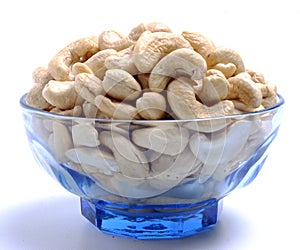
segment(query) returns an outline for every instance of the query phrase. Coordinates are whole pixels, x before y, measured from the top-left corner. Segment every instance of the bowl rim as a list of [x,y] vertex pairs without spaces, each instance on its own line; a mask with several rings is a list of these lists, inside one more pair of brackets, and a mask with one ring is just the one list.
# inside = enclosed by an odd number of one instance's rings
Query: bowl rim
[[133,122],[139,124],[139,123],[143,124],[148,123],[168,123],[181,122],[179,123],[208,121],[226,119],[240,119],[244,117],[254,116],[258,115],[262,115],[271,111],[278,109],[284,105],[285,101],[281,94],[277,93],[278,101],[276,104],[268,108],[256,111],[243,113],[239,114],[235,114],[224,116],[218,116],[205,118],[189,119],[183,119],[177,120],[173,119],[165,120],[133,120],[135,119],[129,120],[108,119],[104,118],[92,118],[72,116],[68,116],[49,112],[41,109],[35,108],[27,104],[26,104],[25,100],[28,93],[24,93],[26,94],[22,95],[19,101],[21,108],[28,111],[55,119],[75,120],[80,120],[96,122],[115,123],[131,123]]

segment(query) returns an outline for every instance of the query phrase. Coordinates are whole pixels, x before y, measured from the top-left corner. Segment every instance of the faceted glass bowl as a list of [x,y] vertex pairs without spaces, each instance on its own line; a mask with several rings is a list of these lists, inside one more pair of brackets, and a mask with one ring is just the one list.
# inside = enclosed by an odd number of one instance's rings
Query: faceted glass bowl
[[24,123],[30,147],[37,162],[42,167],[67,190],[80,197],[82,215],[102,231],[110,234],[141,239],[180,238],[196,234],[214,227],[218,220],[222,207],[222,199],[234,190],[245,186],[252,182],[259,172],[267,158],[268,148],[277,134],[282,116],[283,99],[279,94],[277,104],[267,109],[250,113],[205,119],[148,121],[144,120],[113,120],[63,116],[33,108],[25,104],[26,94],[20,100],[23,113]]

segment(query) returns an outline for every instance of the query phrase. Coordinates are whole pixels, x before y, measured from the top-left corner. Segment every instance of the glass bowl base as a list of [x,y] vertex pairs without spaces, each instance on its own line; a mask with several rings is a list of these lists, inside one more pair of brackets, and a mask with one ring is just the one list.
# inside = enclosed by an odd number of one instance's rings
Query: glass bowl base
[[151,205],[132,204],[118,204],[101,200],[88,200],[81,197],[81,213],[86,218],[102,232],[119,236],[140,239],[167,239],[188,237],[208,230],[214,227],[217,222],[222,209],[222,200],[211,199],[201,202],[190,204]]

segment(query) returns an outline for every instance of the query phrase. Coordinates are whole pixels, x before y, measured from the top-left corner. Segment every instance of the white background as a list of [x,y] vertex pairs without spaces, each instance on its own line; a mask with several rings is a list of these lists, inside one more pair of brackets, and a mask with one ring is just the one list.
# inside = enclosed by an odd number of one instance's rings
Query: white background
[[[300,222],[299,187],[299,118],[300,40],[299,36],[300,10],[297,0],[273,1],[254,0],[248,1],[165,1],[161,0],[141,1],[118,1],[64,0],[34,1],[10,0],[0,2],[0,72],[1,76],[0,89],[0,100],[2,110],[0,136],[1,147],[0,198],[0,249],[153,249],[273,249],[300,249],[298,226]],[[235,192],[224,199],[224,210],[218,225],[214,230],[200,235],[180,240],[140,241],[115,237],[101,233],[80,214],[78,197],[67,192],[36,164],[29,150],[23,126],[19,98],[32,87],[31,71],[38,66],[45,66],[57,51],[75,39],[89,35],[96,35],[107,29],[114,29],[126,35],[131,28],[142,22],[146,23],[151,21],[163,21],[177,33],[185,29],[201,32],[217,44],[233,48],[239,52],[248,68],[263,72],[267,79],[277,84],[278,90],[286,99],[285,109],[280,132],[270,149],[269,157],[261,172],[251,185]]]

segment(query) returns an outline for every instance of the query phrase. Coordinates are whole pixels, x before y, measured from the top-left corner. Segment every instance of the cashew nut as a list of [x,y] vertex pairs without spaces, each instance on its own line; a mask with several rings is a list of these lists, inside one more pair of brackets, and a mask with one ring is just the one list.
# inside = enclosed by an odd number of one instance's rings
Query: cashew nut
[[119,168],[112,154],[99,148],[76,147],[69,150],[65,153],[66,157],[70,160],[75,163],[80,164],[83,170],[86,174],[94,175],[98,173],[99,172],[102,174],[108,175],[112,175],[117,172],[119,172]]
[[77,98],[77,93],[76,93],[74,85],[74,81],[60,81],[50,80],[45,86],[42,91],[42,94],[46,101],[52,105],[60,109],[64,110],[71,109],[75,106]]
[[106,70],[105,63],[105,59],[109,56],[113,55],[117,53],[117,51],[113,49],[106,49],[98,52],[92,56],[87,60],[84,63],[99,79],[103,79]]
[[105,95],[105,91],[103,87],[102,88],[102,84],[101,80],[92,74],[86,73],[80,73],[82,74],[78,74],[75,78],[75,89],[79,96],[91,103],[93,103],[96,96],[99,95]]
[[209,107],[204,105],[196,99],[194,90],[192,86],[182,79],[177,80],[173,80],[168,86],[167,90],[167,98],[170,106],[175,115],[180,119],[185,119],[204,118],[211,117],[224,116],[232,114],[234,107],[232,102],[228,100],[222,101],[214,105]]
[[49,68],[43,67],[39,67],[35,69],[32,74],[32,78],[34,83],[38,83],[43,85],[47,84],[50,80],[53,80],[53,78],[48,69]]
[[100,50],[111,49],[118,51],[122,50],[128,47],[132,44],[131,40],[127,37],[122,36],[121,34],[114,30],[110,30],[108,31],[104,31],[99,35],[98,42]]
[[228,79],[229,85],[229,87],[227,99],[238,99],[242,102],[247,106],[251,108],[256,108],[260,106],[262,101],[262,94],[257,84],[252,81],[251,79],[243,77],[237,76]]
[[72,128],[72,134],[73,144],[76,146],[82,146],[95,147],[99,145],[100,143],[98,137],[98,133],[94,126],[92,124],[88,123],[78,123],[80,124],[73,125]]
[[93,72],[86,64],[79,62],[75,63],[71,68],[71,72],[73,76],[75,76],[81,73],[84,73],[93,74]]
[[183,31],[182,34],[183,37],[190,43],[194,50],[200,54],[205,60],[209,54],[215,49],[215,46],[212,41],[207,38],[203,35],[197,32],[185,31]]
[[192,48],[188,41],[184,39],[181,35],[172,33],[162,32],[158,32],[152,33],[149,31],[145,31],[136,42],[133,53],[134,53],[134,61],[137,68],[140,72],[145,73],[149,73],[160,59],[167,54],[177,49],[182,48]]
[[170,26],[169,28],[166,24],[159,22],[151,22],[147,24],[146,25],[146,29],[152,32],[172,32],[170,28]]
[[140,117],[136,108],[126,103],[113,102],[108,98],[101,95],[99,95],[95,98],[94,102],[98,109],[103,113],[109,118],[120,120],[125,120],[140,119]]
[[139,96],[141,91],[141,87],[139,83],[137,82],[133,76],[126,71],[119,69],[110,69],[106,71],[102,84],[104,89],[107,93],[107,94],[113,98],[120,100],[134,100]]
[[126,71],[132,75],[136,75],[138,72],[138,71],[134,63],[134,55],[132,54],[118,55],[112,55],[106,58],[105,63],[105,67],[108,69],[121,69]]
[[236,122],[232,124],[222,133],[215,133],[209,136],[201,133],[196,133],[191,136],[189,143],[190,148],[194,155],[206,166],[209,173],[211,175],[213,171],[209,171],[213,168],[214,170],[219,165],[225,164],[236,157],[242,150],[246,143],[251,131],[251,121],[242,120]]
[[232,77],[236,71],[236,68],[235,64],[231,63],[223,64],[225,63],[218,63],[211,68],[216,69],[222,72],[226,78]]
[[167,107],[167,104],[164,96],[158,93],[154,92],[145,92],[142,97],[136,100],[136,107],[140,116],[145,119],[150,120],[157,120],[161,119],[165,116],[165,112]]
[[234,75],[238,74],[245,71],[245,67],[243,61],[241,57],[236,51],[232,50],[233,49],[218,47],[220,48],[217,48],[208,55],[206,59],[208,68],[212,68],[213,67],[217,64],[221,63],[225,64],[232,63],[236,66],[236,71],[235,69]]
[[[227,97],[228,91],[228,82],[224,75],[220,72],[215,72],[217,73],[211,73],[207,76],[203,78],[203,83],[202,87],[200,91],[197,91],[197,94],[200,99],[202,103],[208,106],[211,106],[216,104]],[[209,70],[210,72],[213,70]]]
[[90,36],[92,37],[83,38],[76,41],[68,45],[55,55],[48,65],[48,69],[50,73],[55,80],[62,81],[67,81],[72,80],[72,76],[70,76],[70,68],[74,63],[79,62],[83,62],[85,61],[94,54],[99,51],[97,41],[97,36]]
[[193,81],[202,80],[203,76],[206,71],[206,63],[202,56],[193,50],[186,48],[182,48],[173,51],[160,60],[155,66],[152,71],[149,78],[149,86],[151,90],[155,91],[159,91],[163,90],[166,86],[170,78],[177,78],[183,76],[190,77]]
[[26,104],[38,109],[48,110],[51,108],[51,104],[44,98],[42,94],[44,87],[44,85],[40,83],[35,83],[29,91],[26,97]]
[[189,137],[189,132],[186,128],[180,127],[174,127],[159,126],[155,127],[137,129],[132,132],[132,138],[133,142],[139,146],[149,149],[153,150],[162,154],[172,155],[176,155],[182,152],[185,148],[188,143]]
[[100,139],[101,143],[108,147],[113,153],[115,159],[119,167],[122,174],[127,177],[136,178],[145,178],[148,176],[149,172],[148,160],[142,152],[125,137],[115,132],[111,131],[104,131],[100,133]]

